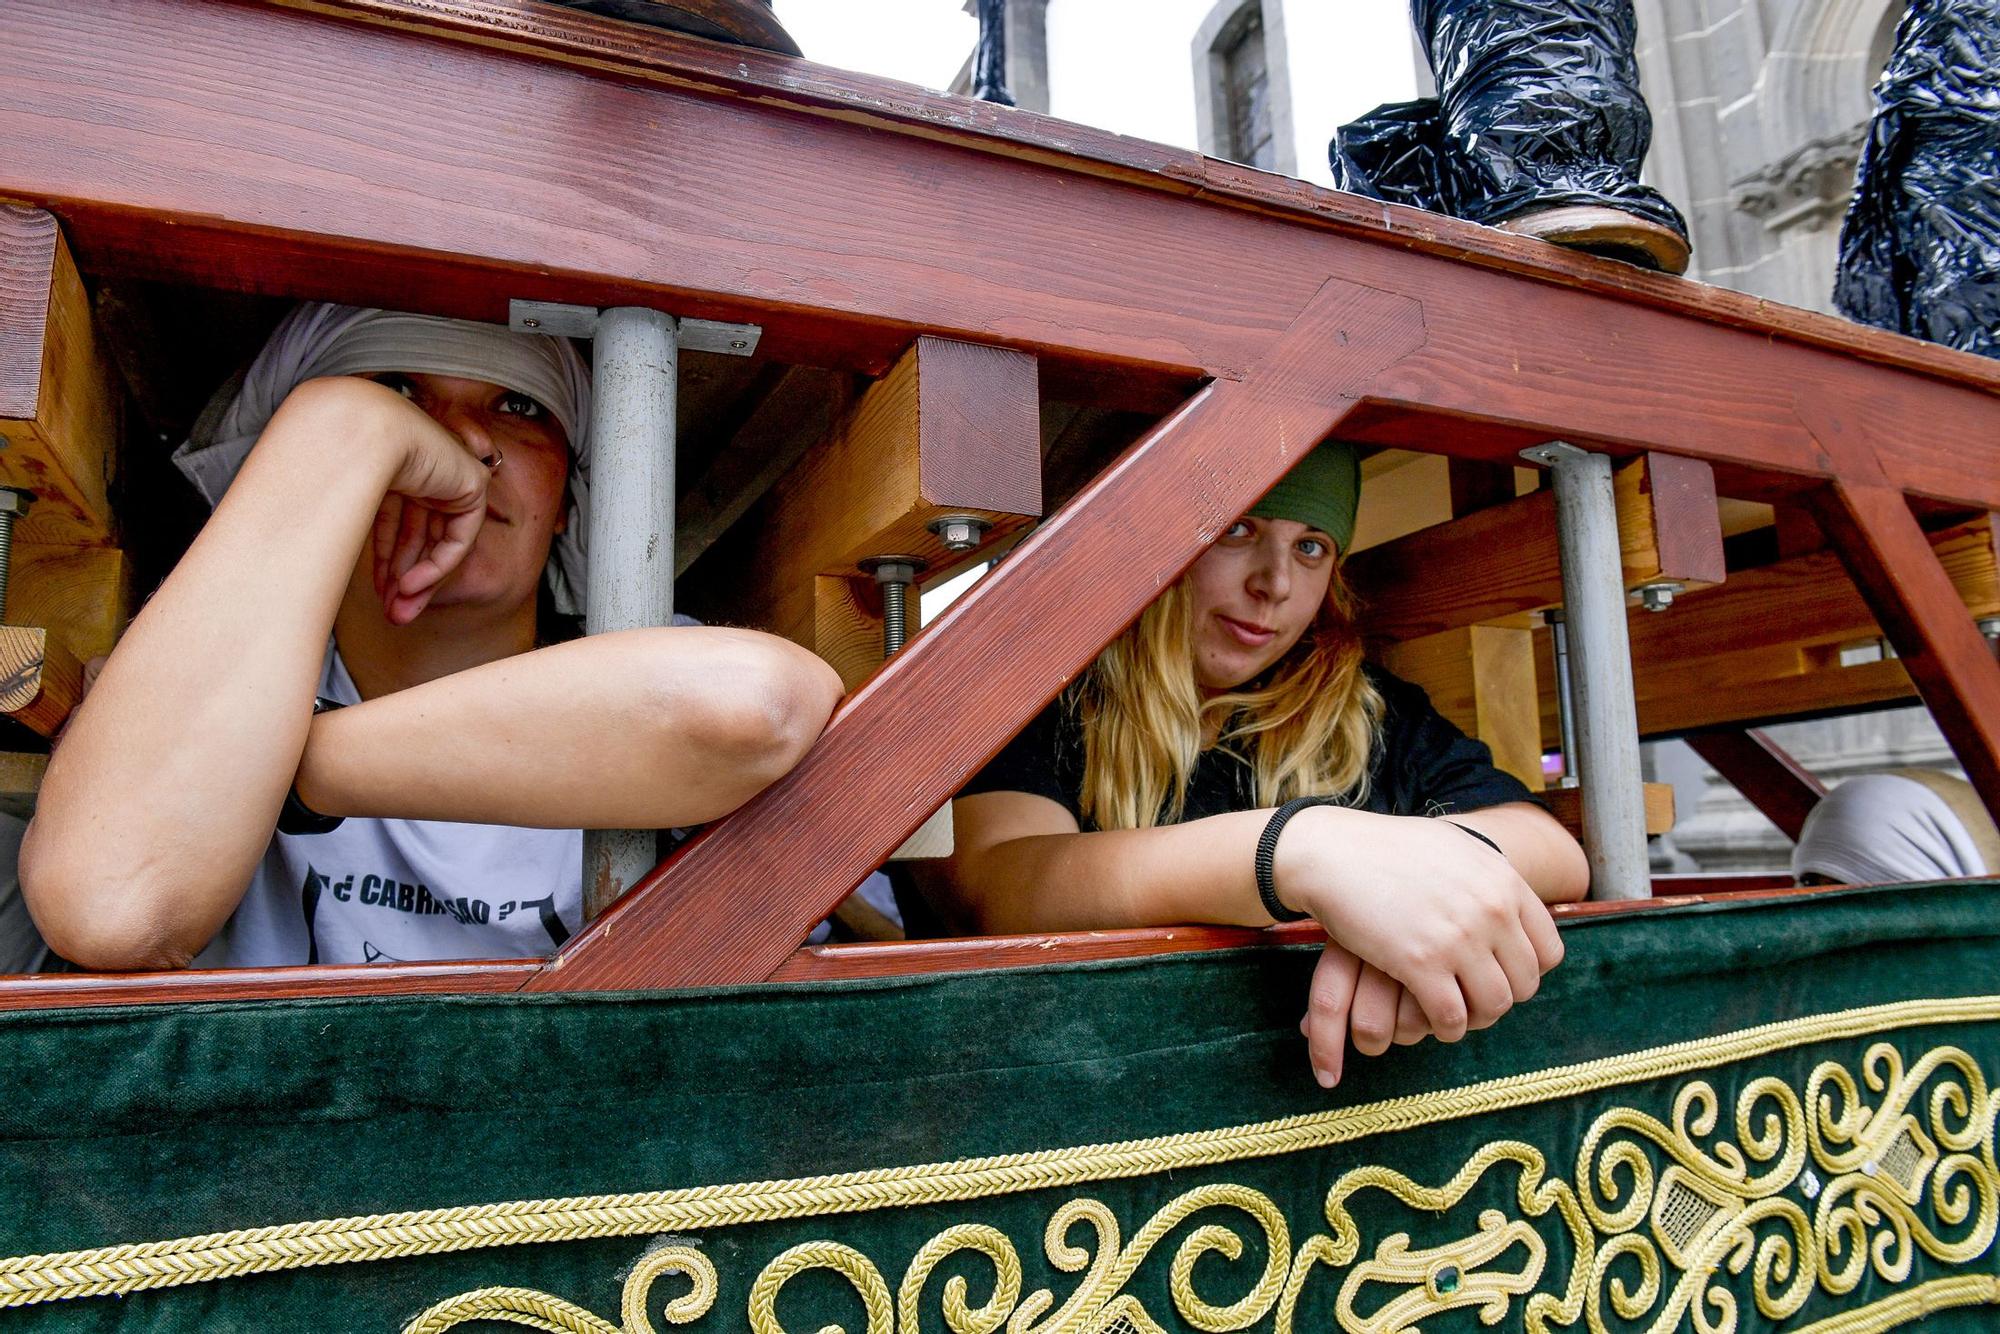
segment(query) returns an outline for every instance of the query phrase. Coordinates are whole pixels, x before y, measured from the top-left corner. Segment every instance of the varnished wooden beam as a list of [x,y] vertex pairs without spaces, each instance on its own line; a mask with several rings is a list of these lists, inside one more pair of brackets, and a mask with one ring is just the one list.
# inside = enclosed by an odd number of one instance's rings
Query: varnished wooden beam
[[[1649,837],[1671,832],[1676,818],[1674,791],[1672,784],[1649,782],[1643,785],[1643,803],[1645,831]],[[1576,837],[1582,838],[1582,788],[1551,788],[1541,792],[1540,796],[1558,821]]]
[[1901,493],[1885,485],[1837,484],[1814,497],[1814,511],[1856,585],[1899,652],[1900,658],[1969,778],[1991,810],[2000,811],[2000,664],[1976,627],[1953,582]]
[[1395,674],[1424,688],[1443,717],[1490,747],[1495,765],[1537,791],[1544,785],[1541,763],[1543,747],[1532,630],[1524,624],[1517,626],[1473,625],[1387,646],[1381,654],[1382,664]]
[[1726,729],[1689,734],[1685,739],[1692,749],[1789,838],[1797,841],[1810,811],[1826,793],[1826,787],[1762,730],[1755,729]]
[[33,492],[36,502],[16,527],[17,539],[75,545],[111,543],[117,531],[108,491],[116,459],[122,394],[108,361],[99,354],[87,294],[55,218],[46,211],[0,203],[0,446],[0,484]]
[[[571,40],[553,16],[488,5],[314,3],[320,13],[194,0],[10,0],[0,17],[0,192],[57,208],[88,266],[111,272],[499,318],[509,296],[660,306],[690,315],[758,320],[776,360],[874,368],[924,330],[1152,376],[1241,376],[1296,316],[1326,272],[1419,302],[1427,349],[1377,385],[1345,431],[1485,459],[1555,436],[1823,478],[1834,471],[1792,385],[1837,397],[1858,430],[1883,441],[1887,480],[1911,492],[1986,509],[2000,507],[2000,477],[1962,464],[2000,432],[2000,370],[1973,358],[1691,284],[1647,276],[1434,217],[1380,207],[1163,149],[1047,127],[875,82],[836,77],[636,32],[614,47]],[[367,122],[270,121],[272,104],[340,105],[359,79],[372,89]],[[328,18],[334,10],[395,21],[394,29]],[[166,161],[199,161],[199,172],[161,172]]]
[[[1289,466],[1293,449],[1327,436],[1375,378],[1423,345],[1424,333],[1413,302],[1332,278],[1270,358],[1239,381],[1214,383],[1165,421],[1041,528],[848,701],[798,768],[684,850],[566,945],[553,966],[529,985],[536,989],[597,989],[753,980],[770,976],[809,929],[1040,708]],[[900,765],[890,800],[859,800],[854,775],[886,763]],[[746,901],[745,884],[768,886],[770,891]]]
[[[1553,492],[1535,492],[1355,553],[1344,569],[1366,608],[1363,628],[1372,642],[1402,642],[1560,605],[1562,592]],[[1614,477],[1625,584],[1628,588],[1663,579],[1694,589],[1720,582],[1724,576],[1722,541],[1711,469],[1705,463],[1649,454],[1620,467]]]

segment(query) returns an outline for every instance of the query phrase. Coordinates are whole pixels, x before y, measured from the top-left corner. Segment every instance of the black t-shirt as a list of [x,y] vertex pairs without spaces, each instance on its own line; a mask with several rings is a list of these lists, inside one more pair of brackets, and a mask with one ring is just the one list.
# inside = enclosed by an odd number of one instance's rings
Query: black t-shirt
[[[1422,689],[1371,665],[1365,669],[1384,700],[1378,742],[1371,757],[1368,791],[1358,808],[1381,814],[1434,815],[1468,812],[1505,803],[1536,800],[1524,784],[1493,766],[1488,746],[1467,736],[1437,712]],[[961,796],[996,791],[1018,791],[1046,797],[1072,812],[1085,832],[1095,828],[1080,812],[1084,770],[1084,746],[1081,722],[1066,691],[964,787]],[[1239,752],[1218,745],[1202,752],[1190,778],[1183,821],[1258,807],[1253,767]]]

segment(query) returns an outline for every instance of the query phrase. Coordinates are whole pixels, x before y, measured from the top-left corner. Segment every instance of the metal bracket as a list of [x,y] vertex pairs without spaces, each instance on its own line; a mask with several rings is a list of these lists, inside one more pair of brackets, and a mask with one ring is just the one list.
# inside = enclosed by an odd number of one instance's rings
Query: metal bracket
[[1547,467],[1553,467],[1563,460],[1585,456],[1590,452],[1563,441],[1551,441],[1520,451],[1519,458]]
[[[509,328],[513,331],[587,339],[595,336],[599,313],[599,308],[572,304],[512,299],[509,306]],[[697,319],[677,320],[679,349],[707,353],[746,357],[755,354],[763,331],[760,325],[727,323]]]

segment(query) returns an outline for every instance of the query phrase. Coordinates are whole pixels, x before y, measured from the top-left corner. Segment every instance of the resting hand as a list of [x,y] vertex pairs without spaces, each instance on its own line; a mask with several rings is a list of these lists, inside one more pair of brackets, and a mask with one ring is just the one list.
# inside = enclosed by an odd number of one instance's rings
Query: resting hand
[[[1443,1041],[1457,1041],[1468,1029],[1488,1027],[1513,1005],[1534,995],[1542,974],[1559,962],[1564,950],[1549,913],[1505,857],[1442,821],[1320,808],[1301,812],[1280,848],[1277,883],[1281,899],[1315,917],[1334,941],[1376,971],[1372,978],[1359,968],[1341,1010],[1344,1027],[1354,1028],[1358,1049],[1384,1051],[1390,1040],[1420,1039],[1418,1017],[1390,987],[1405,988],[1425,1026]],[[1322,1069],[1323,1051],[1315,1048],[1316,1068]]]
[[375,385],[396,469],[372,526],[371,569],[374,586],[391,624],[406,625],[423,612],[440,583],[465,560],[484,522],[489,471],[484,461],[475,458],[464,442],[391,388]]

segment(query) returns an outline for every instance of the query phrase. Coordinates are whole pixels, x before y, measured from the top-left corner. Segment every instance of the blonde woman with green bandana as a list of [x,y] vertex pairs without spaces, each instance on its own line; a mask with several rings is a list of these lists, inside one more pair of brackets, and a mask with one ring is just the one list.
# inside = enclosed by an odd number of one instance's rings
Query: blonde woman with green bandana
[[1205,923],[1254,925],[1310,915],[1330,934],[1302,1023],[1320,1082],[1337,1082],[1348,1042],[1367,1055],[1430,1034],[1453,1041],[1529,997],[1563,950],[1545,904],[1582,898],[1589,874],[1580,847],[1519,782],[1492,767],[1489,752],[1438,715],[1421,690],[1366,664],[1339,564],[1353,533],[1360,469],[1352,449],[1333,442],[1316,449],[1216,542],[955,800],[956,854],[924,883],[924,903],[950,931],[1023,932]]
[[841,691],[834,673],[810,653],[766,634],[695,627],[635,631],[551,644],[542,632],[542,582],[557,612],[582,613],[589,468],[589,371],[568,341],[460,321],[315,303],[287,317],[232,394],[222,395],[175,460],[215,507],[214,515],[115,650],[52,759],[20,861],[24,896],[49,945],[68,960],[97,970],[547,955],[581,924],[582,828],[670,828],[720,817],[790,768],[820,731]]

